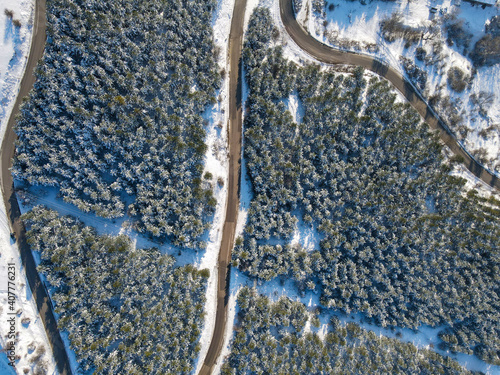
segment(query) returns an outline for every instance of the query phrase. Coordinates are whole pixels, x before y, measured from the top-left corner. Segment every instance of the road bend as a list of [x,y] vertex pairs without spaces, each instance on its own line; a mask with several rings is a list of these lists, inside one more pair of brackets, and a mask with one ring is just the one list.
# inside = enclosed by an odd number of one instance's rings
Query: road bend
[[461,156],[467,169],[490,186],[500,190],[500,179],[482,165],[468,153],[442,119],[436,114],[417,89],[411,83],[392,67],[370,56],[357,53],[339,50],[325,45],[314,38],[297,23],[291,0],[280,0],[280,10],[281,18],[287,32],[299,47],[319,61],[331,64],[345,64],[363,67],[385,78],[395,86],[427,123],[433,129],[438,130],[441,139],[455,155]]
[[59,332],[50,299],[37,271],[34,258],[26,239],[25,227],[20,219],[20,208],[14,190],[13,179],[10,170],[15,149],[15,142],[17,138],[13,128],[16,116],[19,112],[20,105],[31,89],[35,81],[33,71],[43,54],[46,38],[46,0],[36,0],[31,47],[25,71],[20,84],[20,88],[11,114],[9,119],[0,152],[1,164],[1,182],[2,192],[11,229],[15,235],[28,282],[38,310],[43,322],[48,339],[51,346],[58,371],[62,375],[72,375],[68,356]]

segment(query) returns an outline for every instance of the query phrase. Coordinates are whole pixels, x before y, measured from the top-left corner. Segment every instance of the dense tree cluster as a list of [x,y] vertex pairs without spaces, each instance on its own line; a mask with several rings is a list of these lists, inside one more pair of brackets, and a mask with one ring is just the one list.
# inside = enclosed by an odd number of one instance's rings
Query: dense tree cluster
[[120,217],[127,211],[140,219],[141,227],[156,236],[169,235],[179,246],[200,247],[198,240],[216,203],[211,190],[204,190],[201,183],[202,163],[206,149],[204,123],[201,114],[214,99],[220,79],[215,63],[211,23],[215,0],[200,1],[170,0],[139,2],[132,0],[48,0],[47,4],[48,36],[44,57],[36,72],[37,80],[29,99],[23,106],[16,130],[19,137],[14,168],[15,175],[33,184],[58,186],[65,200],[72,203],[85,212],[92,211],[103,217]]
[[427,72],[418,67],[412,60],[401,55],[399,59],[402,65],[404,70],[413,84],[415,84],[420,90],[424,91],[426,86],[427,80]]
[[[245,156],[254,194],[251,204],[244,237],[237,239],[232,263],[247,274],[266,280],[281,277],[293,277],[301,288],[318,289],[322,305],[348,312],[361,311],[376,324],[409,327],[447,325],[457,339],[443,339],[450,348],[476,354],[492,363],[500,363],[500,289],[499,276],[500,200],[480,198],[474,191],[464,197],[462,180],[449,175],[449,167],[443,163],[442,150],[437,135],[433,134],[409,105],[396,102],[396,95],[385,81],[375,78],[367,82],[362,71],[356,68],[351,74],[341,74],[311,66],[298,68],[283,58],[279,48],[267,48],[272,34],[272,21],[267,11],[259,9],[250,20],[244,54],[249,94],[245,119]],[[309,252],[289,241],[298,220],[316,226],[321,236],[319,249]],[[302,123],[295,123],[284,102],[296,89],[304,109]]]
[[390,16],[383,19],[380,23],[380,31],[383,38],[388,42],[394,42],[396,39],[401,38],[405,41],[405,49],[412,45],[419,42],[422,37],[424,31],[419,28],[404,25],[401,13],[395,12]]
[[464,72],[463,70],[456,66],[454,66],[448,70],[447,75],[447,81],[450,87],[455,91],[460,93],[464,91],[471,82],[471,77]]
[[455,45],[460,48],[461,46],[463,49],[462,53],[464,56],[466,55],[470,44],[471,38],[474,36],[464,28],[464,22],[461,18],[461,20],[456,20],[446,25],[447,39],[447,45]]
[[354,323],[341,324],[334,316],[323,340],[315,333],[303,331],[309,316],[304,305],[284,297],[273,303],[267,297],[257,294],[256,290],[245,287],[239,292],[238,303],[240,310],[231,346],[231,353],[226,359],[221,371],[223,375],[236,374],[277,374],[282,375],[297,374],[349,374],[471,374],[466,369],[462,368],[454,361],[429,350],[418,350],[413,344],[403,343],[396,339],[376,336],[373,332],[363,329]]
[[52,288],[52,300],[59,315],[58,325],[69,334],[71,348],[75,351],[80,368],[84,371],[92,370],[96,374],[188,374],[192,372],[194,360],[199,350],[199,338],[203,322],[206,282],[208,270],[197,271],[193,266],[174,267],[175,258],[160,253],[157,249],[136,249],[129,238],[123,235],[115,237],[97,235],[95,230],[68,216],[62,217],[53,211],[38,206],[23,216],[28,228],[27,237],[32,249],[41,253],[41,262],[39,269],[46,277]]
[[475,66],[479,67],[484,65],[489,66],[500,63],[500,16],[495,16],[485,24],[485,35],[477,41],[470,56]]

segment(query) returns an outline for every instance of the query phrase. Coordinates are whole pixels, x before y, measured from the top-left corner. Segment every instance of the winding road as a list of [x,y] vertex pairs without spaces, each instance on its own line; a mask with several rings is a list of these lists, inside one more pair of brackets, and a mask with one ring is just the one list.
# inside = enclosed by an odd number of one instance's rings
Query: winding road
[[[242,124],[242,91],[241,54],[246,0],[235,0],[229,40],[230,73],[229,80],[230,114],[228,135],[229,151],[229,170],[228,193],[225,220],[218,262],[218,280],[216,322],[211,342],[199,375],[208,375],[212,373],[222,348],[226,326],[231,252],[234,240],[239,201]],[[29,94],[35,80],[33,70],[43,53],[46,37],[45,0],[36,0],[35,15],[32,44],[25,72],[15,104],[8,123],[1,150],[2,173],[0,177],[3,195],[12,230],[16,236],[22,260],[30,286],[49,339],[60,374],[71,374],[68,357],[60,335],[49,298],[37,272],[34,259],[26,240],[25,229],[20,219],[20,211],[13,187],[13,181],[10,169],[14,153],[16,136],[13,130],[16,115],[23,98]],[[280,0],[280,12],[285,29],[298,46],[318,60],[330,64],[347,64],[363,67],[380,75],[392,83],[433,129],[437,129],[442,140],[455,154],[463,157],[465,166],[475,175],[491,186],[500,189],[500,180],[477,162],[459,143],[443,121],[430,107],[417,89],[393,68],[369,56],[350,52],[341,51],[327,46],[316,40],[297,23],[292,6],[292,0]]]
[[[241,55],[243,29],[246,0],[235,0],[235,6],[233,12],[229,42],[230,70],[230,88],[229,95],[230,99],[229,146],[230,159],[229,174],[229,183],[226,214],[218,265],[218,285],[216,321],[211,343],[199,375],[210,375],[213,371],[222,348],[227,319],[227,309],[229,282],[229,266],[235,233],[235,227],[239,204],[239,192],[242,122],[241,101],[242,94]],[[500,180],[473,158],[462,146],[444,122],[431,108],[420,93],[409,81],[393,68],[371,56],[335,49],[324,44],[315,39],[296,22],[291,0],[279,0],[281,18],[287,32],[299,47],[317,60],[330,64],[339,64],[360,66],[373,72],[388,80],[408,101],[429,125],[433,129],[438,130],[440,138],[451,150],[455,154],[461,156],[467,169],[490,186],[500,190]]]
[[25,227],[20,219],[20,210],[14,190],[13,179],[10,170],[15,149],[16,134],[13,129],[16,116],[19,111],[19,106],[32,88],[35,81],[33,72],[44,51],[46,38],[46,0],[36,0],[32,39],[30,52],[24,74],[20,84],[20,88],[9,120],[1,147],[1,184],[3,197],[6,208],[6,213],[10,223],[11,231],[15,234],[23,265],[25,269],[29,285],[38,310],[43,322],[48,339],[51,346],[59,374],[64,375],[72,374],[69,361],[57,324],[49,297],[37,271],[34,258],[26,239]]
[[388,80],[408,101],[429,125],[433,129],[438,130],[440,138],[451,150],[454,154],[462,157],[465,165],[469,171],[489,185],[500,190],[500,179],[475,160],[462,146],[442,119],[436,114],[417,89],[404,77],[392,67],[370,56],[352,52],[342,51],[328,46],[315,39],[299,25],[295,18],[293,9],[292,0],[279,0],[281,18],[287,32],[297,45],[303,50],[318,60],[330,64],[344,64],[360,66],[373,72]]

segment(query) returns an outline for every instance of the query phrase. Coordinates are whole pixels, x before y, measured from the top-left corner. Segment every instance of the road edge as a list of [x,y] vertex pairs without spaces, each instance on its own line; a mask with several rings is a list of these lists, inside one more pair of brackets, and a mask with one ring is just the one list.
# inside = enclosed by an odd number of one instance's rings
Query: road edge
[[22,262],[30,288],[45,329],[47,337],[51,347],[58,372],[62,375],[72,375],[69,358],[57,325],[51,301],[47,291],[37,271],[36,263],[26,238],[26,231],[23,223],[20,218],[21,214],[14,188],[13,179],[11,172],[12,161],[15,151],[15,142],[17,138],[13,128],[22,103],[33,87],[35,81],[34,70],[43,55],[46,39],[46,0],[35,0],[34,18],[29,55],[14,104],[8,120],[1,146],[0,155],[2,171],[1,176],[1,187],[8,219],[11,230],[15,235]]

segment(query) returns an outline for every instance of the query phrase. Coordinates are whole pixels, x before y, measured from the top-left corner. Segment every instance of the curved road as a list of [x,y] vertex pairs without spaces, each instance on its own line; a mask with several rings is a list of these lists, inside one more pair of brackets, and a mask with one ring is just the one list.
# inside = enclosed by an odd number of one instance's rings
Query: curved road
[[[218,264],[218,279],[217,306],[215,327],[211,343],[200,372],[201,375],[211,374],[221,351],[226,327],[230,260],[234,240],[239,201],[240,169],[242,122],[241,103],[242,92],[241,57],[244,17],[247,0],[236,0],[233,12],[229,42],[230,70],[229,92],[230,100],[229,142],[229,179],[226,215]],[[35,80],[32,72],[43,53],[46,36],[45,29],[45,0],[37,0],[31,50],[26,69],[14,107],[8,123],[1,151],[2,171],[1,175],[3,195],[12,229],[16,236],[23,264],[26,268],[26,274],[53,350],[58,369],[61,374],[71,374],[68,357],[61,339],[50,301],[38,275],[33,257],[26,240],[24,227],[20,219],[20,211],[13,187],[13,181],[10,171],[16,136],[13,130],[13,125],[23,97],[27,96]],[[493,187],[500,189],[500,181],[467,153],[441,119],[433,111],[413,85],[392,68],[369,56],[336,50],[319,42],[300,27],[295,18],[291,0],[280,0],[280,9],[281,17],[287,31],[297,45],[320,61],[332,64],[347,64],[361,66],[376,73],[389,80],[406,98],[432,128],[438,130],[442,140],[454,153],[463,157],[467,168],[475,175]]]
[[[229,281],[229,262],[235,234],[235,226],[239,203],[239,187],[242,119],[241,112],[241,56],[244,16],[246,4],[246,0],[236,0],[232,18],[229,44],[230,66],[230,111],[229,144],[230,160],[228,197],[224,227],[218,267],[219,273],[218,284],[216,323],[211,343],[199,375],[211,375],[221,351],[223,342],[227,316],[227,305]],[[465,166],[476,176],[492,187],[500,189],[500,180],[475,160],[462,146],[444,122],[431,108],[417,89],[399,73],[393,68],[370,56],[334,49],[316,40],[297,23],[295,17],[291,0],[280,0],[280,10],[281,18],[287,32],[299,47],[320,61],[330,64],[345,64],[363,67],[385,78],[397,88],[428,124],[432,128],[438,130],[441,140],[451,149],[454,154],[462,156]]]
[[44,325],[48,339],[52,348],[57,368],[61,375],[72,374],[68,357],[58,329],[51,302],[44,286],[40,279],[31,250],[26,240],[26,234],[24,226],[20,219],[20,210],[14,190],[13,179],[10,170],[15,149],[16,134],[13,129],[15,118],[19,111],[19,107],[22,102],[23,98],[27,96],[35,81],[33,71],[43,54],[46,38],[46,7],[45,0],[35,0],[35,15],[33,27],[33,33],[30,52],[23,78],[22,78],[18,95],[8,122],[1,148],[1,182],[2,192],[11,229],[15,234],[23,265],[25,269],[28,282]]
[[445,123],[431,108],[417,89],[399,73],[391,67],[370,56],[352,52],[342,51],[332,48],[320,42],[314,38],[298,24],[295,17],[291,0],[280,0],[280,8],[281,18],[287,32],[299,47],[321,62],[332,64],[348,64],[362,67],[376,73],[385,78],[395,86],[429,125],[433,129],[438,130],[440,138],[451,150],[454,154],[462,157],[465,165],[469,171],[489,185],[500,190],[500,179],[475,160],[461,145]]

